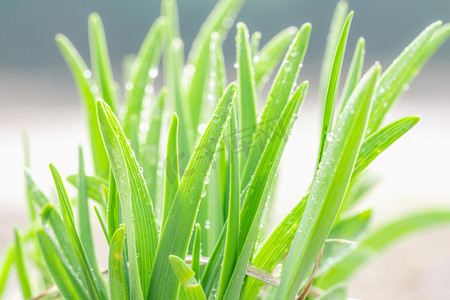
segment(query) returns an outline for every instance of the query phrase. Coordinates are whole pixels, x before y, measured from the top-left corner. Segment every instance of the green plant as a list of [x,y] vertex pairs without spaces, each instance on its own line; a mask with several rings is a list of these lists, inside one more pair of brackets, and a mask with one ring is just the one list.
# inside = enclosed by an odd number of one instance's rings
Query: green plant
[[[221,0],[207,19],[194,42],[185,66],[183,44],[179,36],[176,4],[174,0],[163,0],[162,16],[155,21],[136,56],[125,60],[125,94],[123,106],[119,106],[119,89],[114,80],[101,19],[94,13],[89,18],[90,70],[67,38],[60,34],[55,39],[74,76],[87,112],[95,174],[88,176],[85,172],[83,152],[80,148],[78,173],[67,178],[78,190],[78,196],[69,198],[57,169],[50,165],[59,198],[59,206],[47,198],[36,185],[29,172],[25,172],[31,224],[26,233],[15,232],[15,241],[5,253],[0,276],[0,294],[4,289],[8,274],[15,263],[24,298],[43,292],[39,297],[62,297],[70,299],[239,299],[271,298],[278,299],[346,299],[344,282],[364,263],[398,239],[423,228],[450,222],[450,208],[441,208],[422,212],[401,218],[374,231],[366,232],[371,216],[370,210],[355,213],[354,207],[372,185],[363,171],[376,157],[415,125],[420,119],[411,115],[381,127],[389,109],[425,63],[450,35],[450,25],[436,22],[427,27],[383,73],[377,62],[362,76],[365,43],[362,37],[357,43],[341,96],[338,95],[343,59],[353,14],[344,1],[338,4],[331,25],[323,63],[319,96],[323,103],[322,129],[316,167],[310,188],[293,209],[264,240],[258,236],[270,230],[263,218],[266,207],[274,201],[271,196],[280,159],[308,89],[308,82],[296,84],[308,44],[311,25],[285,29],[260,49],[258,32],[250,36],[244,23],[237,23],[236,52],[237,83],[226,86],[225,65],[221,45],[242,4],[243,0]],[[97,262],[90,222],[90,200],[110,248],[108,270],[101,270]],[[279,63],[279,67],[259,120],[257,104],[261,89]],[[166,105],[173,111],[165,151],[160,151]],[[162,56],[165,86],[155,97],[153,83]],[[27,269],[32,262],[40,272],[39,281],[32,289]],[[151,112],[148,108],[148,99],[155,99]],[[72,209],[76,203],[79,211],[77,220]],[[281,278],[273,273],[281,267]]]

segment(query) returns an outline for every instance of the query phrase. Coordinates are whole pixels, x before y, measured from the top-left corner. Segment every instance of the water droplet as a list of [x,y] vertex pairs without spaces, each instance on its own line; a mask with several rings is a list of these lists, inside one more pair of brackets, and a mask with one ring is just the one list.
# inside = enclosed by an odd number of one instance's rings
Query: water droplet
[[133,88],[133,83],[132,82],[128,82],[125,84],[125,88],[127,91],[131,91]]
[[330,142],[333,140],[333,133],[327,133],[326,139],[329,143]]
[[239,68],[239,64],[237,62],[232,66],[236,69]]
[[98,87],[96,85],[92,85],[90,89],[93,94],[97,94],[99,91]]
[[145,88],[145,92],[148,94],[149,94],[153,93],[154,89],[155,88],[151,85],[147,85]]
[[408,84],[404,84],[402,87],[403,91],[408,91],[410,87],[410,85]]
[[88,79],[92,77],[92,72],[90,70],[86,70],[83,72],[83,76]]
[[152,68],[148,71],[150,72],[148,73],[150,78],[156,78],[158,76],[159,72],[160,71],[156,68]]
[[195,71],[195,67],[193,65],[189,64],[190,65],[186,65],[184,68],[184,74],[187,76],[191,76],[193,75]]
[[211,221],[207,220],[205,222],[204,228],[205,226],[205,229],[209,230],[210,228],[210,222]]
[[212,121],[216,123],[220,120],[220,116],[219,115],[215,115],[212,117]]
[[197,130],[197,131],[199,134],[203,134],[205,131],[207,127],[207,124],[203,123],[202,123],[198,125]]
[[139,171],[142,175],[143,171],[143,167],[139,167]]

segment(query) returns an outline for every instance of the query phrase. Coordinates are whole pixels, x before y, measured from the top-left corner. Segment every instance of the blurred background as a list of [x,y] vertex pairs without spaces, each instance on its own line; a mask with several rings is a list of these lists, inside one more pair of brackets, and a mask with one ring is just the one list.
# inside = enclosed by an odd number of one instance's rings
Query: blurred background
[[[75,173],[77,162],[77,145],[89,146],[82,107],[73,80],[54,42],[55,33],[61,32],[70,38],[88,63],[89,59],[87,28],[87,17],[92,12],[98,12],[103,19],[116,81],[121,82],[121,63],[124,56],[130,53],[136,53],[148,29],[160,12],[160,1],[148,0],[119,1],[65,0],[1,0],[0,5],[0,254],[12,237],[12,226],[16,224],[23,229],[27,225],[23,173],[23,157],[21,133],[26,130],[30,139],[32,173],[41,187],[50,194],[54,194],[48,163],[53,162],[63,175]],[[390,120],[407,115],[420,115],[422,119],[417,126],[373,163],[372,172],[381,178],[379,185],[367,198],[367,205],[375,208],[375,226],[400,214],[430,206],[450,205],[449,173],[450,165],[450,45],[448,41],[430,61],[395,108]],[[326,0],[247,0],[237,20],[245,22],[251,32],[258,31],[262,33],[262,45],[278,32],[286,27],[311,22],[313,27],[310,43],[300,78],[311,82],[310,92],[282,159],[277,196],[278,206],[274,208],[274,218],[279,219],[298,201],[310,182],[318,143],[319,120],[317,94],[320,65],[330,21],[336,1]],[[410,239],[392,248],[362,271],[350,284],[349,295],[359,299],[447,299],[450,294],[450,255],[449,228],[437,228]],[[385,68],[422,29],[435,20],[450,21],[450,0],[399,0],[359,1],[349,1],[349,7],[355,12],[347,50],[347,62],[344,66],[344,75],[357,40],[361,35],[366,38],[366,69],[377,59]],[[179,0],[180,27],[187,54],[197,30],[217,1],[209,0]],[[235,78],[232,66],[235,60],[234,37],[236,31],[233,27],[224,46],[230,82]],[[9,297],[14,298],[20,295],[10,291]]]

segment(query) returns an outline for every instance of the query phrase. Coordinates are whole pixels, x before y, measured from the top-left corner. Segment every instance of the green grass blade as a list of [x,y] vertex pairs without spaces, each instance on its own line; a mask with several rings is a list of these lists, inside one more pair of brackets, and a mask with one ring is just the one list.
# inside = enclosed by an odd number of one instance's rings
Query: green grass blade
[[22,293],[24,299],[28,299],[32,297],[32,293],[30,284],[29,273],[28,273],[25,259],[24,255],[25,255],[22,243],[23,241],[21,237],[17,228],[14,229],[15,243],[15,261],[21,289]]
[[245,166],[241,182],[241,190],[247,185],[257,166],[266,144],[267,140],[272,133],[274,128],[277,123],[294,87],[294,84],[300,71],[309,40],[311,28],[311,24],[307,23],[300,28],[291,44],[289,49],[279,70],[271,90],[263,113],[250,149],[250,153]]
[[[102,191],[106,186],[106,189],[109,185],[107,180],[102,177],[96,176],[87,176],[85,175],[86,180],[88,197],[95,201],[103,206],[105,206],[104,199],[104,195],[102,195]],[[69,175],[71,176],[67,177],[67,181],[73,185],[74,187],[78,188],[79,184],[79,175]]]
[[229,151],[230,185],[228,213],[228,219],[226,233],[226,240],[221,274],[218,292],[218,298],[221,299],[225,293],[227,287],[235,266],[239,252],[239,232],[240,197],[240,182],[239,147],[238,143],[239,139],[239,133],[237,130],[237,120],[235,112],[237,110],[233,109],[230,121],[229,128],[230,139],[229,137]]
[[256,100],[256,96],[255,77],[252,60],[252,55],[250,46],[248,30],[244,23],[240,22],[237,25],[236,47],[237,73],[237,83],[238,89],[237,93],[238,117],[238,131],[248,139],[240,139],[240,161],[246,162],[253,136],[256,130],[257,121]]
[[120,226],[112,236],[109,254],[109,263],[108,261],[109,269],[110,294],[112,300],[130,299],[129,298],[128,284],[126,276],[126,262],[123,255],[124,251],[125,235],[125,228]]
[[[305,196],[301,200],[272,232],[255,254],[253,258],[252,265],[268,272],[272,272],[287,254],[291,245],[306,206],[307,196]],[[244,286],[242,295],[243,299],[255,299],[265,283],[254,278],[247,278]]]
[[315,299],[320,300],[346,300],[347,298],[347,292],[345,286],[336,286],[326,291],[326,293]]
[[98,85],[99,92],[103,99],[112,109],[116,114],[118,111],[118,99],[117,101],[118,88],[113,76],[104,29],[100,16],[93,12],[89,17],[88,21],[89,39],[91,65],[94,77]]
[[134,71],[133,68],[134,63],[137,56],[134,54],[126,54],[122,60],[122,65],[121,63],[122,71],[122,83],[124,87],[128,81],[129,82],[131,80]]
[[73,271],[68,265],[66,261],[62,258],[64,257],[50,236],[42,229],[38,229],[36,232],[37,239],[39,243],[46,264],[59,291],[64,298],[69,299],[89,299],[91,298],[83,283],[72,273]]
[[345,106],[351,95],[353,91],[360,79],[362,72],[365,54],[365,39],[361,37],[358,41],[355,48],[354,52],[345,83],[339,105],[338,113],[340,114]]
[[260,41],[262,36],[260,32],[257,31],[253,33],[250,38],[250,44],[252,56],[252,59],[256,56],[259,51],[260,45]]
[[124,221],[126,228],[127,246],[130,268],[130,287],[131,297],[141,298],[147,291],[150,279],[150,271],[154,263],[155,254],[158,241],[158,233],[155,216],[153,209],[151,200],[142,174],[125,135],[117,119],[104,101],[98,101],[98,114],[99,122],[113,173],[115,178],[122,207]]
[[[334,265],[340,262],[345,257],[355,249],[357,244],[366,232],[371,218],[371,210],[366,210],[356,215],[339,221],[332,229],[328,237],[328,242],[326,242],[324,248],[320,265],[316,273],[316,277],[324,273]],[[350,241],[348,242],[344,242],[340,240]]]
[[185,100],[185,96],[182,90],[182,84],[181,80],[183,61],[183,43],[181,39],[175,38],[169,46],[168,52],[169,60],[166,71],[172,74],[167,84],[169,91],[168,97],[172,102],[173,107],[179,118],[179,160],[180,168],[184,171],[191,153],[192,139],[195,135],[193,129],[198,127],[192,127],[192,116],[190,108],[188,104]]
[[197,128],[199,119],[197,113],[199,107],[201,107],[201,102],[205,97],[206,92],[205,88],[205,84],[208,74],[208,66],[210,39],[213,32],[217,32],[221,41],[225,40],[227,33],[233,24],[234,20],[242,5],[245,0],[220,0],[207,18],[193,42],[191,50],[188,57],[187,65],[186,80],[188,89],[187,92],[187,100],[190,110],[193,115],[192,121],[193,128]]
[[286,264],[281,277],[281,284],[277,294],[277,299],[290,299],[294,298],[302,283],[307,277],[311,267],[315,264],[318,255],[328,235],[336,217],[347,187],[357,156],[364,134],[371,106],[372,95],[381,68],[377,62],[361,80],[352,95],[337,123],[333,133],[333,138],[329,143],[315,176],[305,211],[306,218],[302,218],[287,258]]
[[325,96],[323,99],[323,114],[320,144],[318,154],[317,165],[319,164],[326,146],[327,139],[331,137],[332,126],[333,122],[334,108],[338,91],[343,61],[349,32],[353,16],[353,12],[350,12],[342,29],[336,48],[332,64]]
[[143,173],[147,186],[150,197],[152,199],[154,207],[159,207],[163,204],[160,201],[158,204],[159,194],[158,187],[160,183],[160,177],[158,174],[158,163],[160,160],[159,149],[161,134],[161,129],[164,107],[167,91],[165,88],[159,94],[154,108],[152,112],[149,127],[147,134],[145,143],[142,147],[142,155],[141,159],[142,163]]
[[423,65],[439,46],[448,38],[449,32],[445,33],[443,39],[430,43],[431,38],[437,30],[442,24],[441,20],[430,25],[416,37],[394,61],[382,75],[377,85],[373,108],[370,117],[368,131],[369,134],[378,129],[386,114],[405,87],[415,76]]
[[421,118],[414,116],[410,116],[398,120],[392,123],[377,131],[368,137],[366,139],[362,145],[360,151],[352,177],[355,177],[367,167],[373,160],[393,143],[397,140],[412,128]]
[[163,214],[162,216],[161,229],[164,225],[168,215],[174,198],[178,189],[179,183],[179,177],[178,154],[178,116],[174,113],[171,120],[168,137],[166,158],[165,182]]
[[399,240],[407,236],[431,227],[442,225],[449,224],[450,220],[450,212],[448,208],[442,208],[440,209],[430,210],[430,209],[408,215],[388,223],[380,227],[365,237],[355,250],[340,262],[332,267],[328,272],[317,278],[316,282],[319,287],[326,288],[333,286],[338,283],[346,281],[364,264],[371,260],[378,254]]
[[57,44],[64,58],[72,73],[79,90],[80,95],[83,100],[87,115],[90,138],[94,165],[96,174],[102,177],[107,178],[109,167],[109,163],[107,159],[105,149],[101,137],[96,115],[95,100],[97,96],[96,88],[97,90],[99,88],[93,84],[92,73],[88,68],[79,53],[70,41],[63,34],[58,34],[55,38]]
[[341,28],[343,28],[345,22],[348,14],[348,3],[345,1],[339,1],[336,6],[332,19],[330,26],[325,49],[324,56],[322,62],[321,70],[320,74],[319,91],[319,99],[325,99],[325,96],[327,93],[332,66],[335,55],[337,45],[341,35]]
[[[30,169],[30,148],[28,136],[26,132],[22,132],[22,142],[24,154],[24,165],[26,169]],[[31,192],[28,188],[27,184],[25,187],[26,189],[26,196],[28,212],[31,220],[33,223],[36,219],[36,213],[35,208],[33,204]]]
[[12,265],[14,261],[15,260],[14,255],[15,250],[13,246],[9,246],[4,252],[2,262],[0,265],[1,270],[0,275],[0,296],[3,294]]
[[106,240],[108,244],[109,246],[110,244],[110,239],[108,231],[107,226],[104,221],[102,216],[97,206],[94,206],[94,210],[98,220],[101,226],[103,232],[105,236]]
[[178,287],[178,282],[172,272],[168,259],[168,255],[176,255],[182,258],[185,257],[196,216],[208,170],[210,169],[212,161],[221,137],[234,100],[236,87],[235,84],[231,84],[227,89],[217,107],[191,158],[187,168],[182,178],[161,234],[160,241],[157,252],[149,291],[148,295],[148,299],[172,299],[177,295]]
[[239,256],[237,260],[236,265],[230,280],[225,294],[224,299],[237,299],[240,295],[247,266],[251,257],[263,210],[275,176],[282,153],[293,125],[297,117],[298,112],[302,104],[308,88],[308,81],[300,86],[286,106],[268,142],[251,182],[243,203],[240,216],[239,241]]
[[255,83],[258,88],[261,88],[268,80],[270,76],[283,57],[289,45],[295,36],[298,29],[297,27],[288,27],[280,32],[276,35],[267,43],[264,46],[259,52],[254,52],[254,71]]
[[201,228],[200,224],[197,223],[195,226],[195,230],[193,240],[192,263],[192,270],[194,271],[195,275],[195,279],[198,281],[200,277],[200,267],[201,247]]
[[79,231],[80,239],[84,248],[86,252],[87,257],[91,266],[97,266],[97,261],[95,255],[94,244],[92,234],[90,219],[88,198],[88,194],[87,183],[84,166],[84,158],[82,149],[80,146],[79,151],[79,172],[78,177],[79,181],[78,190],[78,219]]
[[[165,39],[164,31],[168,21],[163,17],[159,17],[151,27],[141,46],[137,56],[134,60],[130,71],[131,73],[130,77],[125,85],[126,89],[125,102],[126,112],[124,122],[124,130],[126,134],[132,142],[133,148],[137,150],[137,134],[140,128],[131,126],[136,123],[139,127],[143,101],[147,87],[152,85],[156,74],[158,65],[164,45]],[[130,138],[134,135],[135,139]]]
[[79,236],[76,230],[72,206],[70,202],[60,176],[58,172],[54,166],[50,163],[50,167],[60,201],[60,205],[64,223],[67,229],[70,240],[70,242],[75,250],[78,259],[82,267],[83,276],[87,284],[90,295],[95,299],[106,299],[107,295],[106,290],[97,266],[90,263],[88,256],[83,246]]
[[119,228],[120,220],[120,211],[119,196],[116,183],[113,172],[110,171],[109,181],[108,202],[107,211],[108,227],[109,239],[111,239],[115,231]]
[[173,271],[178,280],[183,287],[188,300],[207,300],[201,286],[198,282],[195,277],[195,272],[191,269],[189,267],[182,259],[174,255],[170,255],[169,258]]

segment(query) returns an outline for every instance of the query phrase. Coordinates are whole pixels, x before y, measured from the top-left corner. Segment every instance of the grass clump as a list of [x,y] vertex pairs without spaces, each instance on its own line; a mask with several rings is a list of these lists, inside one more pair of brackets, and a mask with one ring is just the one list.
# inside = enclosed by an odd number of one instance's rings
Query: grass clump
[[[384,125],[385,115],[425,63],[450,35],[450,26],[439,21],[430,25],[412,42],[384,72],[377,61],[363,73],[365,45],[364,38],[358,40],[341,94],[342,66],[353,16],[345,2],[339,2],[332,20],[322,68],[319,97],[322,102],[322,126],[312,184],[297,204],[275,228],[268,228],[264,214],[276,200],[271,197],[281,156],[308,90],[308,81],[296,85],[309,42],[311,24],[284,29],[263,47],[259,47],[260,33],[250,35],[244,23],[237,23],[236,50],[236,83],[227,84],[222,44],[242,4],[242,0],[220,0],[201,28],[184,65],[184,45],[179,36],[176,1],[163,0],[162,16],[155,21],[136,56],[128,57],[124,62],[126,82],[122,106],[118,85],[114,80],[101,18],[94,13],[89,17],[90,69],[70,41],[62,34],[57,35],[56,41],[77,83],[86,111],[91,144],[94,174],[86,175],[83,152],[80,148],[78,173],[67,178],[78,190],[77,197],[69,197],[62,179],[55,166],[49,165],[60,201],[54,202],[40,191],[29,172],[25,172],[32,223],[25,232],[15,231],[15,241],[5,252],[0,277],[0,294],[3,290],[12,267],[16,267],[24,298],[111,299],[346,299],[345,282],[360,266],[401,237],[427,227],[450,222],[450,208],[425,211],[401,218],[372,231],[367,230],[372,210],[359,211],[354,208],[373,184],[364,171],[375,158],[414,126],[420,119],[412,115]],[[108,269],[102,270],[97,262],[92,231],[90,204],[94,204],[94,211],[109,246]],[[279,65],[262,112],[257,111],[261,92],[278,64]],[[161,63],[164,71],[164,85],[157,94],[153,85]],[[32,263],[40,273],[40,278],[30,279],[27,271]],[[161,150],[162,143],[164,128],[168,128],[166,148]],[[164,120],[163,112],[173,111],[169,126]]]

